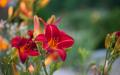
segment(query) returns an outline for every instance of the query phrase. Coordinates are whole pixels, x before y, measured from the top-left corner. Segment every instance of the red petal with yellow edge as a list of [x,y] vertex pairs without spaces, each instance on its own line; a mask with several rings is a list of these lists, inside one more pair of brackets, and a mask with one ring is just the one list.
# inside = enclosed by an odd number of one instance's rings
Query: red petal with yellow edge
[[63,49],[57,49],[57,51],[62,60],[65,61],[67,54],[66,56],[66,51]]
[[60,37],[60,32],[58,28],[54,25],[47,25],[45,31],[45,36],[48,41],[51,41],[49,40],[53,39],[57,41],[59,41]]
[[28,57],[28,55],[25,51],[24,53],[19,51],[19,56],[22,63],[24,63]]
[[38,56],[39,54],[40,53],[36,50],[29,50],[28,54],[31,56]]
[[60,33],[61,37],[60,43],[59,41],[57,44],[58,48],[67,48],[72,46],[74,42],[73,38],[68,35],[65,33],[61,31]]

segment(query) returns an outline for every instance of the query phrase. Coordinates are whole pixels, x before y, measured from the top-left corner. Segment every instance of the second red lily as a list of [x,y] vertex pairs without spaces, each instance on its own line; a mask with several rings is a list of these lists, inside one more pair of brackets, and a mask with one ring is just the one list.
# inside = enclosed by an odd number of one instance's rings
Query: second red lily
[[31,38],[26,38],[17,36],[12,39],[11,44],[12,42],[12,47],[16,47],[18,50],[19,56],[22,63],[24,63],[28,57],[29,56],[38,56],[39,55],[39,51],[38,53],[36,45],[35,43],[32,39],[32,35],[33,37],[32,32],[33,31],[29,31],[28,33],[30,37]]

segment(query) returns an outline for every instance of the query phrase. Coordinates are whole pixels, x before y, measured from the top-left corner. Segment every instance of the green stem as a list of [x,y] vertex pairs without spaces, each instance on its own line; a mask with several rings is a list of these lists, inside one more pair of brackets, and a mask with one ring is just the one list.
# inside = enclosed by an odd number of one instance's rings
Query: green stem
[[106,75],[105,69],[106,71],[106,65],[109,53],[107,49],[105,60],[103,71],[102,75]]
[[45,73],[45,75],[48,75],[46,67],[44,61],[46,56],[46,52],[43,50],[42,49],[40,46],[40,45],[39,41],[38,44],[36,41],[37,47],[38,49],[41,54],[41,56],[40,60],[42,61],[41,64]]
[[111,68],[113,63],[114,63],[114,62],[119,56],[119,54],[116,54],[112,55],[112,56],[109,61],[109,65],[108,70],[109,72]]
[[45,75],[48,75],[46,67],[44,62],[42,62],[43,70],[44,68]]
[[33,6],[33,15],[36,15],[37,13],[37,5],[39,4],[37,4],[39,0],[35,0]]
[[111,60],[109,64],[108,71],[110,71],[113,63],[114,61],[115,60]]
[[16,15],[16,11],[20,10],[19,9],[19,6],[21,1],[19,0],[18,0],[16,6],[14,7],[14,11],[12,16],[7,18],[7,22],[10,22],[15,19]]

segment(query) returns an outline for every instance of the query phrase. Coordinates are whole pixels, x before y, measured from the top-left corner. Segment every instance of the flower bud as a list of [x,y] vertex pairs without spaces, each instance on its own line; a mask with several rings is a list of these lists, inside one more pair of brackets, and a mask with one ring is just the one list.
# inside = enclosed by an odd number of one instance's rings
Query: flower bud
[[38,34],[42,33],[41,32],[40,24],[38,16],[34,16],[34,36],[35,38]]
[[51,0],[40,0],[40,7],[42,8],[46,6],[49,2]]
[[28,68],[29,72],[32,73],[33,73],[35,69],[34,68],[32,64],[30,64]]
[[107,35],[106,39],[105,40],[105,48],[109,49],[115,52],[116,52],[120,51],[120,32],[114,32],[112,33]]
[[49,54],[47,58],[45,60],[45,64],[46,66],[50,64],[59,57],[58,56],[58,55],[54,53],[53,54]]
[[118,52],[119,50],[120,52],[120,32],[118,31],[119,32],[115,32],[116,40],[114,50]]
[[115,33],[116,37],[120,37],[120,31],[119,31]]
[[7,0],[0,0],[0,7],[4,8],[6,6],[8,2]]
[[107,34],[105,41],[105,48],[109,49],[110,48],[113,46],[114,41],[113,40],[115,39],[114,36],[115,38],[114,33],[110,33],[112,34]]
[[13,14],[13,7],[11,5],[8,9],[8,17],[10,18]]
[[0,37],[0,51],[4,51],[8,49],[7,48],[9,47],[9,45],[8,41],[1,36]]
[[47,24],[51,24],[55,23],[56,19],[55,15],[53,15],[48,19]]
[[116,52],[120,51],[120,36],[116,41],[115,45],[114,50],[118,51]]

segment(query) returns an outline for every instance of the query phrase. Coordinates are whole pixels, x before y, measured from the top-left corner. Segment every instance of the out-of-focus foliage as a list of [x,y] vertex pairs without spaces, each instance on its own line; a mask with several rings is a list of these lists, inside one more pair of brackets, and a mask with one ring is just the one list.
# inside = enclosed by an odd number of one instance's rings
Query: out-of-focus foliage
[[[64,20],[62,20],[65,25],[66,29],[70,29],[67,31],[74,36],[72,37],[74,37],[76,42],[74,46],[68,59],[68,62],[72,62],[72,65],[73,64],[77,66],[73,61],[69,59],[69,58],[76,59],[75,61],[78,62],[79,58],[78,59],[76,58],[80,55],[78,55],[78,50],[79,46],[81,48],[86,48],[87,50],[91,49],[90,50],[100,49],[98,48],[104,48],[104,41],[106,34],[110,32],[119,31],[120,29],[120,24],[119,19],[120,15],[120,11],[119,9],[105,10],[104,9],[100,10],[94,10],[96,9],[92,10],[93,9],[89,10],[85,10],[75,11],[68,13],[67,14],[63,19]],[[77,55],[74,55],[75,54]]]

